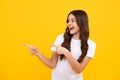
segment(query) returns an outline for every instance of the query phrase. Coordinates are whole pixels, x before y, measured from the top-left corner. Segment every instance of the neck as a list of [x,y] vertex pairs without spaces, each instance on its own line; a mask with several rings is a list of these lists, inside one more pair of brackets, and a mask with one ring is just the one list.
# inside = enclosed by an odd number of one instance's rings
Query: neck
[[73,34],[72,38],[75,39],[79,40],[80,38],[79,39],[80,34],[78,33],[74,34]]

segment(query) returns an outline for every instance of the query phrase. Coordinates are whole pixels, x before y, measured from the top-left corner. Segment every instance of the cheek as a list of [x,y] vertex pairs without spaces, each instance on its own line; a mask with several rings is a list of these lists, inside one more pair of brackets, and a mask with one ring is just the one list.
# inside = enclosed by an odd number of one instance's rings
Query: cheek
[[75,27],[79,28],[78,24],[75,22],[74,25]]
[[80,29],[78,25],[76,25],[75,28],[78,32]]

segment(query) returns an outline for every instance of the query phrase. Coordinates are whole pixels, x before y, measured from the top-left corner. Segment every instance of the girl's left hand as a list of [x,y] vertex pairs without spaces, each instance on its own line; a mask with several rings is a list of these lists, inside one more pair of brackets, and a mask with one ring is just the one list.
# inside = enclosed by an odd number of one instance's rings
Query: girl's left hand
[[58,46],[54,45],[50,45],[57,48],[56,49],[57,54],[64,54],[64,55],[70,52],[69,51],[69,50],[64,47],[60,46],[61,45]]

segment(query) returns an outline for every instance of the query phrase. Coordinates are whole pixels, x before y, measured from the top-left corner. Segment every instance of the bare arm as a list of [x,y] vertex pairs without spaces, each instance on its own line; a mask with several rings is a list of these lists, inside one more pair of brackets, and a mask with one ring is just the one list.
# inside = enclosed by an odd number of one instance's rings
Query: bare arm
[[39,52],[37,48],[32,46],[28,44],[26,44],[24,45],[30,48],[30,53],[33,55],[37,56],[41,62],[42,62],[47,66],[50,68],[55,68],[56,64],[57,64],[58,56],[56,52],[53,52],[51,59],[50,59],[43,55],[41,54],[43,53]]
[[81,63],[78,62],[71,54],[72,53],[66,53],[65,55],[71,66],[73,70],[74,70],[78,73],[81,73],[87,65],[89,63],[90,59],[90,57],[86,56],[85,57]]
[[52,59],[49,59],[40,53],[37,55],[36,55],[41,61],[42,62],[47,66],[50,68],[55,68],[55,67],[57,63],[58,56],[54,51],[51,58]]
[[[90,60],[90,57],[86,56],[85,57],[81,63],[78,62],[71,54],[67,49],[61,46],[56,46],[57,55],[58,54],[64,54],[67,59],[69,62],[73,70],[77,72],[77,73],[81,73],[84,69]],[[54,46],[55,46],[55,45],[54,44]]]

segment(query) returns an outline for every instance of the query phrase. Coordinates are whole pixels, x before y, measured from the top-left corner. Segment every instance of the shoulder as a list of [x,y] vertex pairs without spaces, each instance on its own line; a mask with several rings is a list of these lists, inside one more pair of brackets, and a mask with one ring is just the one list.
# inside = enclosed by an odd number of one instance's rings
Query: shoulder
[[60,34],[56,37],[63,38],[64,36],[64,34]]
[[88,40],[88,45],[91,46],[96,47],[96,44],[93,40],[89,39]]
[[64,40],[64,36],[63,38],[64,35],[63,34],[59,34],[56,39],[54,43],[57,45],[63,44],[62,43]]
[[57,39],[61,39],[59,40],[64,39],[64,34],[59,34],[57,37]]

